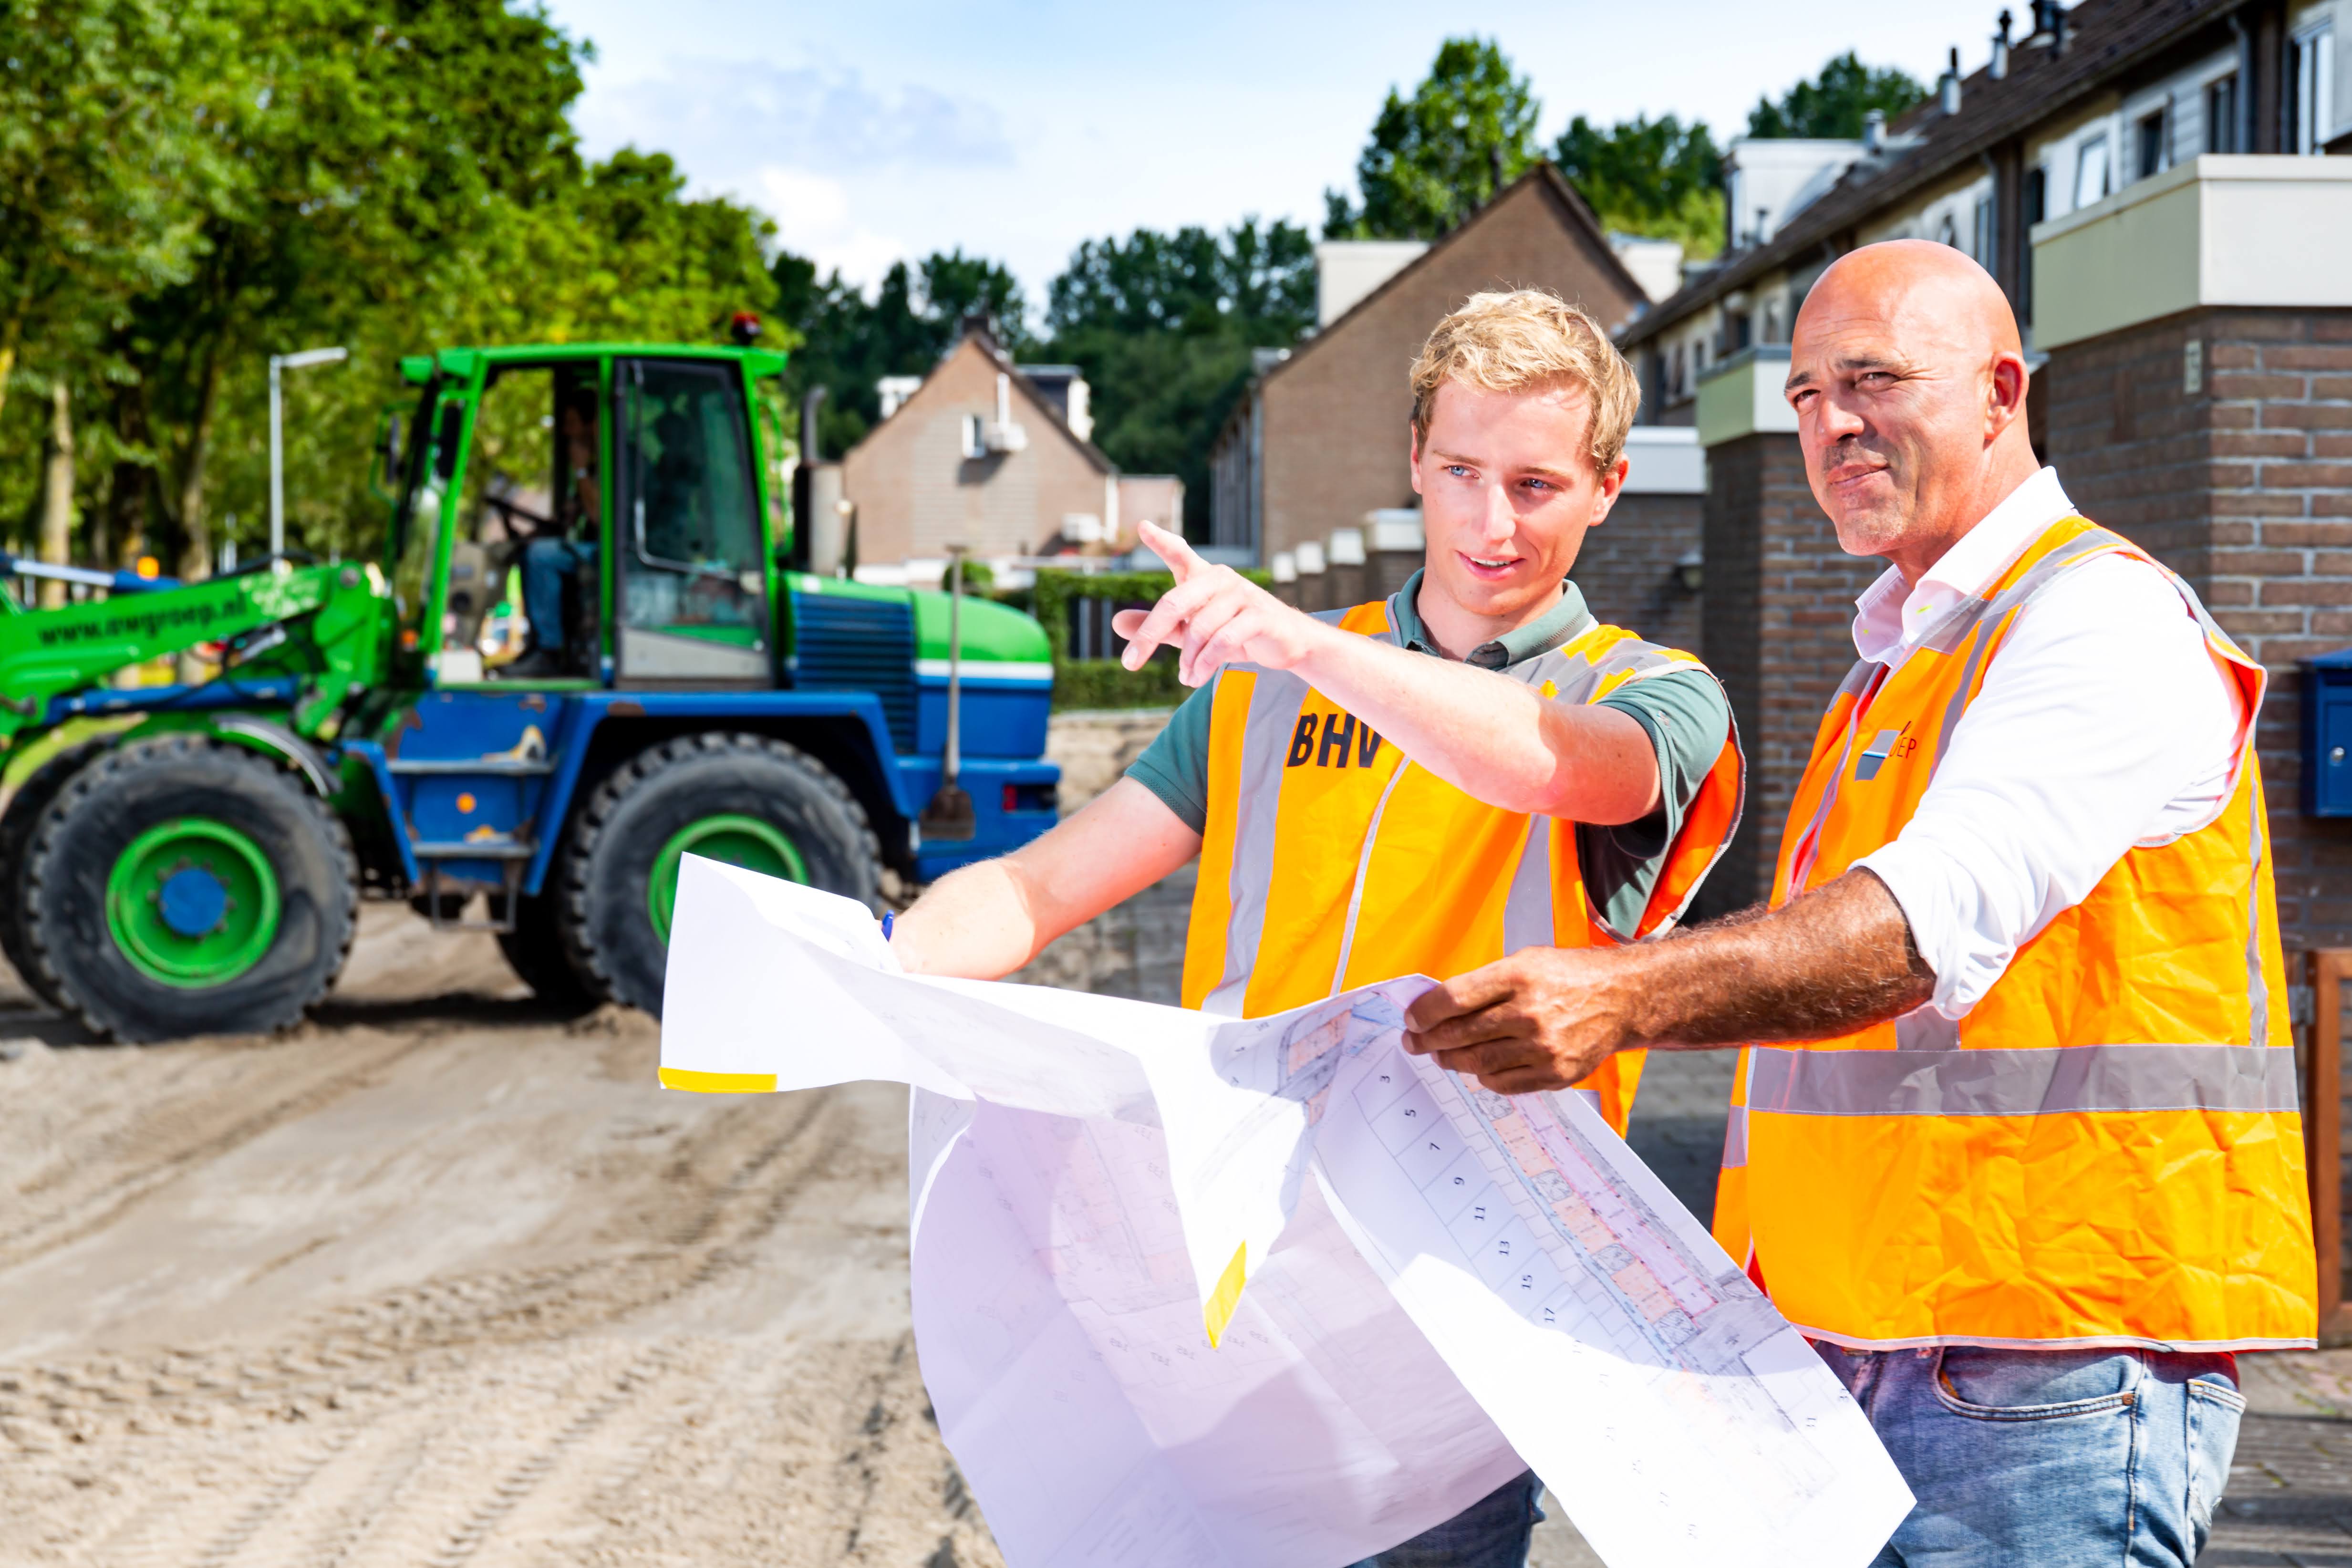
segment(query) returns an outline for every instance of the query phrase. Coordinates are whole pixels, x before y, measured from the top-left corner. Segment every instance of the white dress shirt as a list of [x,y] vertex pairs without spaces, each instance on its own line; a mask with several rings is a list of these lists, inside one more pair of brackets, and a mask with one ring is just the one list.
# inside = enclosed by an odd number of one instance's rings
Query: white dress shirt
[[[2227,802],[2242,700],[2178,591],[2150,564],[2110,554],[2063,571],[2021,612],[1959,722],[1915,815],[1894,842],[1859,859],[1892,890],[1937,983],[1929,1007],[1953,1020],[1962,1018],[2000,977],[2018,948],[2086,896],[2130,847],[2160,846],[2210,824]],[[1891,567],[1858,600],[1853,639],[1863,658],[1895,670],[1949,607],[1983,591],[2054,521],[2075,510],[2048,467],[2015,489],[1911,586]]]

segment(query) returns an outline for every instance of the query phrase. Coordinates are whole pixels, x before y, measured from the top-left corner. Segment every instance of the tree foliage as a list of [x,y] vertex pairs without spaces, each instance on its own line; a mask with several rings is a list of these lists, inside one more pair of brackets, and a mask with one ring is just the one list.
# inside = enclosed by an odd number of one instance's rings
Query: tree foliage
[[880,417],[877,384],[882,376],[925,375],[959,338],[966,317],[983,316],[1004,348],[1019,356],[1034,347],[1026,324],[1027,304],[1018,282],[1003,264],[963,254],[960,248],[927,257],[914,267],[894,262],[871,300],[835,271],[820,279],[813,260],[779,251],[770,269],[777,316],[803,344],[787,375],[787,387],[796,400],[819,384],[827,389],[818,425],[822,455],[835,458],[860,440]]
[[1311,239],[1304,229],[1282,220],[1265,226],[1252,217],[1219,235],[1197,226],[1167,233],[1138,229],[1123,242],[1114,238],[1083,243],[1049,289],[1047,356],[1080,366],[1093,389],[1094,441],[1127,472],[1174,473],[1185,482],[1188,529],[1205,537],[1210,493],[1208,458],[1217,433],[1248,383],[1256,349],[1288,347],[1315,319],[1315,277]]
[[[689,201],[668,158],[627,149],[591,168],[578,155],[569,119],[585,49],[536,11],[480,0],[44,0],[0,12],[0,333],[21,306],[21,351],[0,389],[45,389],[61,376],[77,388],[79,552],[94,559],[148,552],[200,571],[226,534],[249,553],[260,539],[267,483],[267,356],[326,342],[348,345],[352,362],[288,376],[289,537],[319,552],[375,550],[383,513],[365,493],[365,457],[381,404],[398,395],[397,356],[454,342],[560,341],[605,334],[710,341],[734,311],[768,306],[764,220],[730,201]],[[22,542],[38,487],[49,409],[21,395],[0,410],[0,536]]]
[[1864,116],[1871,110],[1882,110],[1890,121],[1927,99],[1927,88],[1897,68],[1867,68],[1852,50],[1830,59],[1815,79],[1796,83],[1777,102],[1762,97],[1749,114],[1748,134],[1752,137],[1854,139],[1863,135]]
[[1670,113],[1653,121],[1643,115],[1603,129],[1580,115],[1573,118],[1554,144],[1553,161],[1593,210],[1604,228],[1680,241],[1690,257],[1709,257],[1721,250],[1725,227],[1721,153],[1704,121],[1683,122]]
[[1408,100],[1391,89],[1375,121],[1356,170],[1360,203],[1352,203],[1339,191],[1326,191],[1326,238],[1435,238],[1452,229],[1536,161],[1534,132],[1539,108],[1528,78],[1514,75],[1508,59],[1495,42],[1467,37],[1445,40],[1428,74]]

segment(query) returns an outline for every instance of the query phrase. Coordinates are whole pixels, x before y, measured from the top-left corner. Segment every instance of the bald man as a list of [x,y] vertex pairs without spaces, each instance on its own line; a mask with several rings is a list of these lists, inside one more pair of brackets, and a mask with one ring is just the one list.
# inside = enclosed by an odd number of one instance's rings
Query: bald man
[[1617,1050],[1745,1046],[1717,1200],[1717,1235],[1814,1344],[1870,1417],[1918,1499],[1878,1561],[1948,1567],[2192,1563],[2227,1477],[2240,1415],[2235,1352],[2312,1344],[2316,1304],[2293,1055],[2252,734],[2263,673],[2214,625],[2189,586],[2126,541],[2079,515],[2025,435],[2027,374],[2013,318],[1992,279],[1954,249],[1907,240],[1859,248],[1822,275],[1796,321],[1787,388],[1813,490],[1847,552],[1889,563],[1857,605],[1854,664],[1822,723],[1781,839],[1770,905],[1668,941],[1612,950],[1529,950],[1453,980],[1414,1007],[1409,1045],[1504,1093],[1551,1089],[1583,1078]]

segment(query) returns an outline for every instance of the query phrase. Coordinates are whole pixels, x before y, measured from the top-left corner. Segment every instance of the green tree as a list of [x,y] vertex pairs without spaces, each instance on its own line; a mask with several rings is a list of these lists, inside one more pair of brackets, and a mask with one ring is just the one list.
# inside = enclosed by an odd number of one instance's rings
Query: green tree
[[1721,153],[1704,121],[1683,122],[1670,113],[1654,121],[1643,115],[1603,129],[1577,115],[1559,137],[1553,151],[1554,162],[1594,211],[1604,228],[1680,241],[1691,257],[1709,257],[1721,250],[1725,226]]
[[1326,191],[1326,237],[1435,238],[1455,226],[1536,160],[1534,132],[1539,106],[1528,78],[1513,76],[1511,64],[1496,43],[1470,37],[1448,39],[1441,46],[1429,74],[1408,100],[1392,88],[1376,119],[1356,172],[1361,204],[1351,204],[1340,191]]
[[206,4],[171,6],[141,0],[38,0],[0,10],[0,416],[13,389],[37,394],[9,432],[37,460],[0,491],[19,541],[37,531],[41,556],[58,561],[70,552],[77,484],[75,403],[125,375],[119,353],[123,320],[139,293],[187,277],[198,249],[199,193],[227,172],[206,133],[211,84],[226,58],[228,35]]
[[122,411],[126,443],[148,443],[167,482],[152,487],[148,507],[177,542],[182,572],[201,576],[212,559],[208,473],[220,433],[225,389],[247,390],[267,355],[319,342],[350,342],[430,300],[504,226],[580,180],[566,110],[580,90],[579,47],[539,14],[511,12],[498,0],[243,0],[234,63],[219,79],[210,135],[236,174],[208,195],[191,276],[142,298],[125,349],[137,393]]
[[1753,137],[1853,139],[1863,135],[1864,115],[1871,110],[1882,110],[1890,121],[1926,100],[1928,89],[1897,68],[1867,68],[1852,50],[1829,60],[1815,79],[1797,82],[1776,102],[1762,97],[1749,114],[1748,134]]
[[1204,535],[1210,496],[1208,458],[1216,437],[1252,374],[1254,350],[1288,346],[1315,320],[1313,243],[1306,231],[1283,220],[1264,226],[1253,217],[1218,235],[1197,226],[1083,243],[1049,289],[1047,355],[1079,365],[1093,389],[1094,440],[1123,470],[1175,473],[1185,480],[1188,531]]
[[1001,344],[1017,356],[1033,353],[1036,346],[1027,329],[1027,303],[1017,280],[1003,264],[965,254],[960,249],[927,257],[911,268],[903,261],[891,265],[871,300],[835,271],[820,279],[813,260],[780,251],[771,268],[775,313],[803,344],[787,375],[787,386],[795,402],[817,384],[827,389],[818,430],[824,454],[835,457],[858,442],[880,417],[877,381],[885,376],[926,374],[958,340],[968,315],[985,315]]

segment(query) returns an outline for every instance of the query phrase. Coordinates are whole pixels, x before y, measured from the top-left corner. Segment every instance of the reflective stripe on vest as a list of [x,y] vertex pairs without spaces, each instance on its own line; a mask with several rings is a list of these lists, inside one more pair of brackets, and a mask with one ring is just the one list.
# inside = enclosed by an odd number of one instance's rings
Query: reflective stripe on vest
[[[1836,1039],[1750,1047],[1742,1054],[1717,1194],[1716,1234],[1806,1332],[1852,1346],[2092,1343],[2231,1350],[2311,1342],[2315,1307],[2294,1050],[2277,995],[2284,981],[2252,730],[2264,679],[2179,578],[2166,573],[2242,696],[2237,763],[2224,806],[2208,826],[2164,845],[2131,848],[2087,895],[2021,945],[1994,986],[1959,1023],[1926,1009]],[[1772,900],[1776,905],[1831,880],[1898,835],[1914,812],[2019,613],[2063,571],[2105,553],[2149,559],[2118,537],[2074,517],[2053,526],[1981,596],[1955,608],[1897,667],[1858,664],[1835,695],[1790,807]]]
[[[1376,980],[1417,972],[1449,977],[1528,946],[1615,942],[1585,892],[1572,825],[1491,808],[1407,761],[1397,748],[1293,675],[1233,666],[1217,676],[1210,737],[1210,805],[1186,955],[1184,1003],[1213,1011],[1259,1016]],[[1592,703],[1632,680],[1700,666],[1688,656],[1643,643],[1622,629],[1596,625],[1565,646],[1498,672],[1568,702]],[[1664,931],[1678,920],[1737,826],[1743,774],[1735,737],[1689,806],[1635,936]],[[1603,1113],[1622,1130],[1643,1058],[1628,1052],[1586,1081]],[[1324,616],[1325,620],[1395,645],[1383,602]]]

